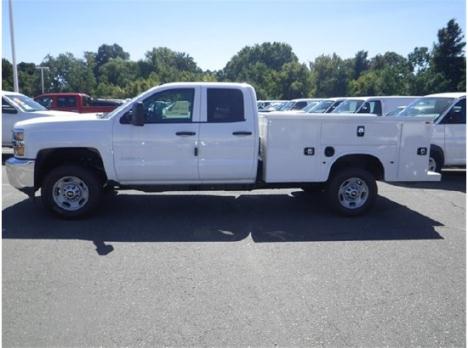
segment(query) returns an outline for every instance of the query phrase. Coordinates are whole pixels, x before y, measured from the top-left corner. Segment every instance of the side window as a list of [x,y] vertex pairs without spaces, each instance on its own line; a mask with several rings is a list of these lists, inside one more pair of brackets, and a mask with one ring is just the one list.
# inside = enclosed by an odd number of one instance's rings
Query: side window
[[295,104],[292,109],[293,110],[302,110],[307,104],[307,102],[303,101],[302,101],[295,103]]
[[83,106],[90,106],[91,104],[91,97],[87,96],[83,96],[82,103],[83,101]]
[[372,101],[368,102],[365,102],[359,110],[358,113],[368,113],[375,114],[379,116],[383,115],[382,114],[382,110],[381,103],[380,101]]
[[447,124],[466,124],[466,99],[462,99],[462,100],[455,104],[444,118],[444,120],[440,123]]
[[57,106],[60,107],[76,107],[76,97],[72,96],[60,96],[58,97],[57,98]]
[[40,97],[34,100],[36,101],[43,106],[47,108],[50,108],[52,105],[53,99],[51,97],[43,96],[45,97]]
[[241,122],[245,120],[244,115],[244,106],[243,95],[241,91],[237,89],[208,88],[207,93],[207,121],[213,123],[226,122]]
[[18,112],[15,107],[12,106],[6,99],[2,97],[2,113],[9,114],[15,114]]
[[194,96],[194,88],[187,88],[185,89],[172,89],[157,93],[144,100],[143,103],[145,114],[145,123],[187,123],[192,121]]

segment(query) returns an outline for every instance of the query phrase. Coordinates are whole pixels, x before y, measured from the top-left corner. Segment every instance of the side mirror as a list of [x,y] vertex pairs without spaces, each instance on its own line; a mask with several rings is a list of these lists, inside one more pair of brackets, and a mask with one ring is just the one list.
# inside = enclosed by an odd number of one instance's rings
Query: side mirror
[[133,104],[131,116],[131,124],[135,126],[143,126],[144,124],[144,109],[143,104],[141,101]]

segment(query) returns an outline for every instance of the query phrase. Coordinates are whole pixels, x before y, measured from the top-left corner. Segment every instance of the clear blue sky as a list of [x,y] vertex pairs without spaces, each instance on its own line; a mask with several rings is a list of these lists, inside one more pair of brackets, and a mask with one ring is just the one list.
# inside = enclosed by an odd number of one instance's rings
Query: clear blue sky
[[[164,46],[190,54],[202,69],[222,69],[227,61],[244,46],[267,41],[279,41],[289,43],[302,62],[307,62],[322,54],[336,53],[344,58],[352,57],[359,49],[367,50],[370,56],[390,50],[405,55],[416,46],[433,46],[438,30],[452,18],[456,19],[466,34],[465,0],[336,0],[282,1],[217,1],[81,0],[13,0],[17,59],[18,63],[22,61],[40,63],[47,54],[55,55],[68,51],[81,58],[84,51],[97,51],[98,45],[117,43],[130,53],[132,60],[143,58],[145,52],[154,47]],[[2,56],[11,60],[11,52],[9,35],[8,0],[2,0]]]

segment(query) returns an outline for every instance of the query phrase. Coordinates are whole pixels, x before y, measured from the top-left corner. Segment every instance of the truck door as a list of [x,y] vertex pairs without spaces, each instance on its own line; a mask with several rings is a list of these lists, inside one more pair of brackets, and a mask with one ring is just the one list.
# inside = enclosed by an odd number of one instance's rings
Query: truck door
[[169,88],[160,90],[142,100],[145,114],[145,126],[135,126],[130,123],[131,111],[126,113],[115,120],[113,141],[115,170],[119,181],[124,184],[199,183],[197,147],[199,132],[200,88]]
[[240,89],[224,87],[202,87],[202,121],[200,125],[199,152],[199,167],[200,179],[204,182],[236,182],[241,183],[254,182],[256,177],[256,169],[258,150],[258,127],[255,106],[252,100],[255,94],[249,95]]
[[454,105],[440,123],[444,127],[445,149],[444,153],[446,165],[465,165],[466,161],[466,99],[462,99]]

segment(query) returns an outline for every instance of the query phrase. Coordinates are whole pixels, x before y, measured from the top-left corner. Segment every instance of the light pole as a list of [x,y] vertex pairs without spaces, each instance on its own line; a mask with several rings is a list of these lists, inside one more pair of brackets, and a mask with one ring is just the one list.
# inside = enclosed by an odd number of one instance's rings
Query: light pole
[[38,66],[35,68],[41,71],[41,79],[42,95],[44,92],[44,70],[49,70],[49,67],[39,66]]
[[9,0],[9,9],[10,29],[10,36],[11,40],[13,71],[13,77],[14,91],[19,93],[18,78],[16,60],[15,50],[13,20],[12,0]]

